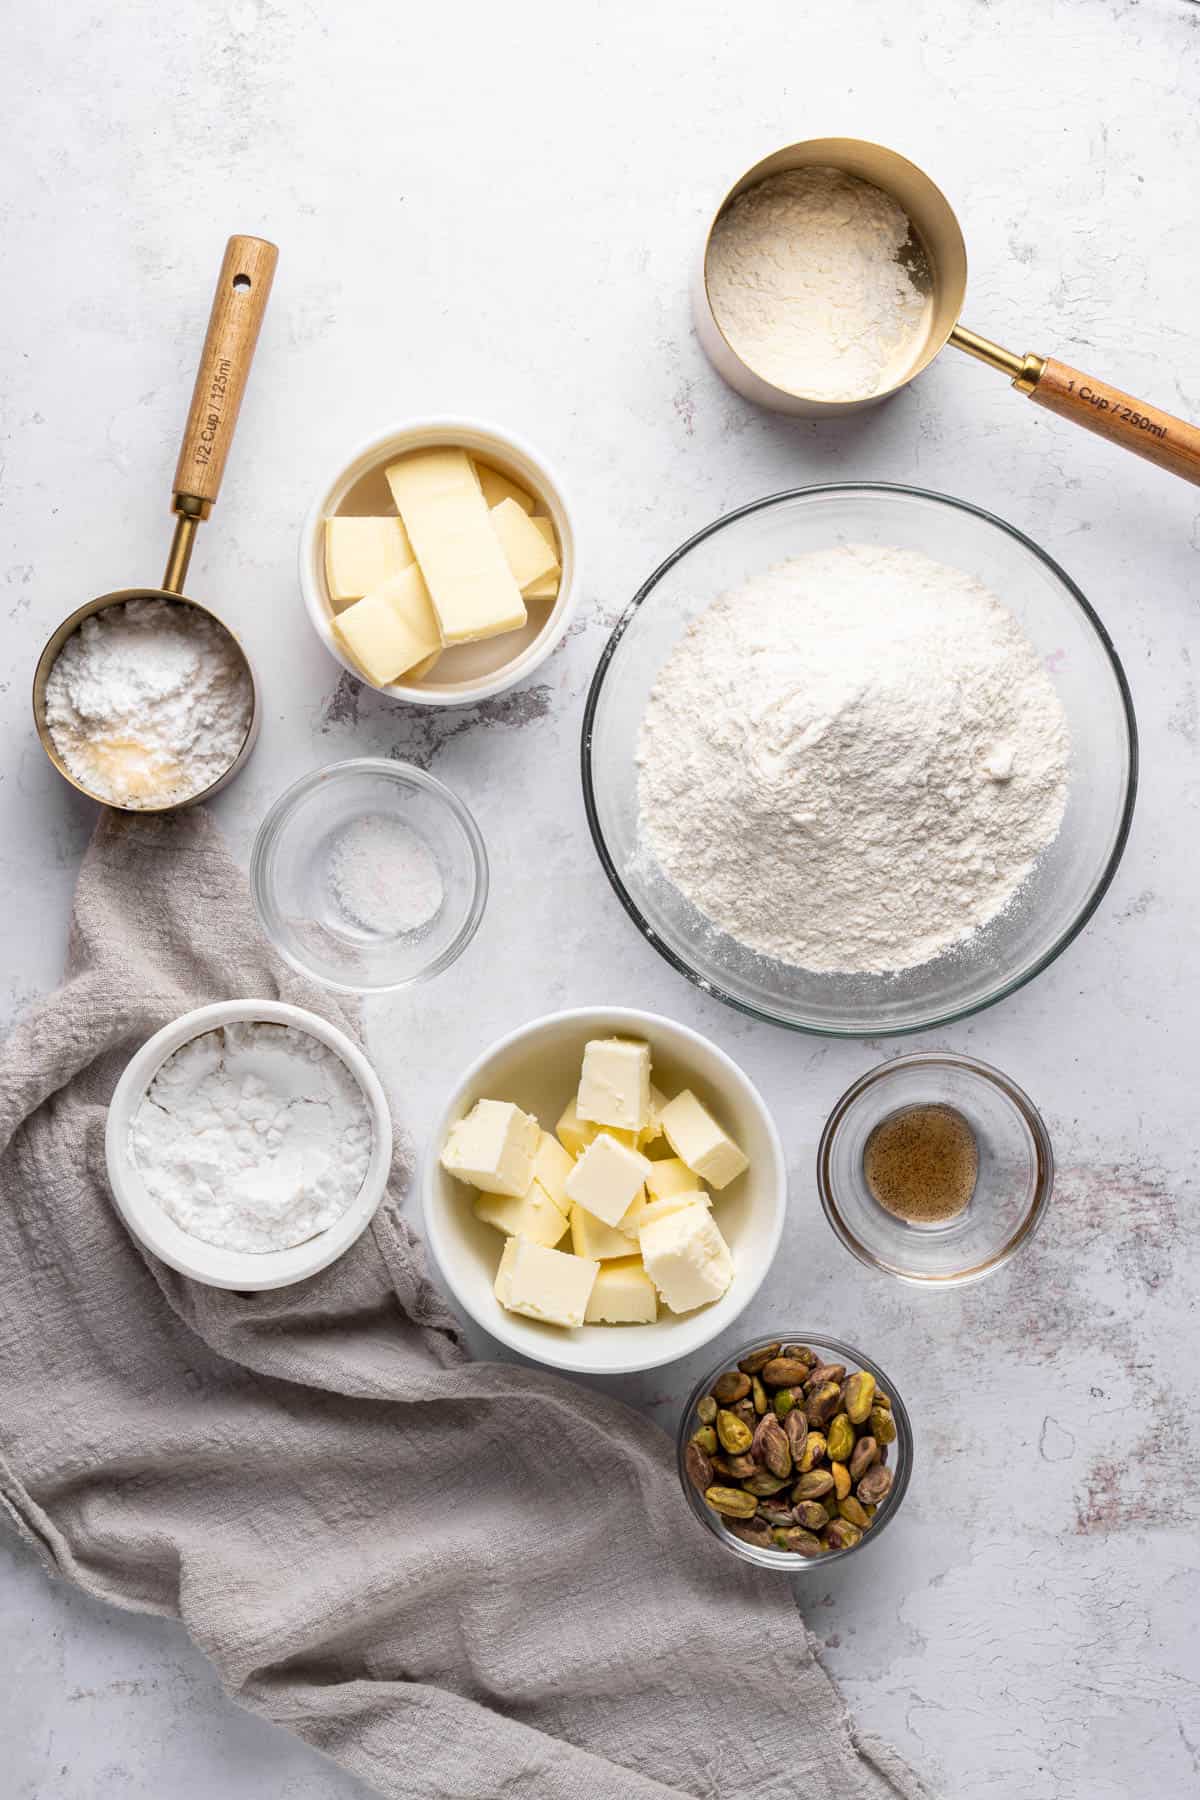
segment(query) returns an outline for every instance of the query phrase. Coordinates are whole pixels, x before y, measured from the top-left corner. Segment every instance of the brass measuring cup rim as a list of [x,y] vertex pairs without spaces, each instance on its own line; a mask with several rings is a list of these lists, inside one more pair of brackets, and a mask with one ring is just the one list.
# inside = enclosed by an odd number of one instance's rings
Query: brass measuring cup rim
[[[47,640],[35,666],[32,685],[32,703],[35,726],[42,748],[60,775],[84,797],[111,810],[138,815],[167,813],[189,808],[208,799],[225,786],[246,760],[256,741],[261,723],[261,693],[253,664],[237,633],[212,609],[171,587],[117,590],[85,602],[60,623]],[[63,647],[87,619],[111,607],[137,600],[161,600],[193,609],[214,622],[236,648],[252,688],[250,719],[241,745],[225,770],[213,781],[185,799],[153,804],[125,805],[95,793],[73,775],[56,748],[46,717],[45,696],[48,679]]]
[[[959,221],[944,193],[919,165],[888,147],[863,138],[825,137],[797,141],[767,154],[745,171],[727,190],[713,214],[703,244],[696,294],[696,321],[701,343],[720,374],[748,398],[778,409],[780,400],[791,403],[785,409],[814,416],[842,414],[888,399],[922,372],[945,347],[956,327],[965,298],[967,281],[967,252]],[[850,400],[829,400],[784,387],[760,374],[729,342],[712,305],[707,278],[708,256],[714,230],[730,205],[738,196],[775,174],[814,165],[832,167],[881,189],[903,208],[927,262],[933,285],[933,314],[919,354],[901,375],[872,394]],[[735,378],[742,371],[750,381]]]

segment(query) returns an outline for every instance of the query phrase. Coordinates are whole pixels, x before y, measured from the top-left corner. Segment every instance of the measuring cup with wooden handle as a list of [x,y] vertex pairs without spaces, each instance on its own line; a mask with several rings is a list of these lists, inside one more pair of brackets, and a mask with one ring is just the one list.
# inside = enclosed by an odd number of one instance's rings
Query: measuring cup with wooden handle
[[250,722],[239,751],[217,780],[182,801],[155,802],[153,796],[118,810],[165,811],[205,799],[227,783],[245,762],[257,737],[261,712],[258,685],[242,644],[228,626],[210,610],[182,594],[198,524],[208,517],[218,495],[278,258],[276,246],[257,237],[239,236],[229,238],[218,280],[175,473],[172,505],[176,524],[161,588],[114,591],[85,603],[60,624],[42,649],[33,680],[33,712],[39,738],[52,763],[69,783],[101,804],[115,804],[104,795],[94,794],[65,766],[46,721],[46,683],[61,649],[85,619],[112,606],[135,600],[159,599],[195,609],[214,622],[229,639],[245,668],[253,696]]
[[851,138],[827,138],[794,143],[766,157],[745,173],[722,200],[713,226],[736,197],[770,177],[800,168],[831,167],[882,190],[896,201],[910,220],[912,261],[928,279],[929,298],[924,325],[903,363],[880,389],[860,399],[832,401],[786,390],[761,375],[733,351],[716,318],[707,289],[707,239],[696,290],[695,318],[700,342],[720,374],[746,398],[777,411],[805,416],[836,414],[876,403],[915,378],[947,343],[1009,375],[1015,387],[1038,404],[1185,479],[1200,485],[1200,428],[1053,359],[1014,353],[960,325],[959,318],[966,292],[967,256],[959,222],[945,197],[921,168],[884,146]]

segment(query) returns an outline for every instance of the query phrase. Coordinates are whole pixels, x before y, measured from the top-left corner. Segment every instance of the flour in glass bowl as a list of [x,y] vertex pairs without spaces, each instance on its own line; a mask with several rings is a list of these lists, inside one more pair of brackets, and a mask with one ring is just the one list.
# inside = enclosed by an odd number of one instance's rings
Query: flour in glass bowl
[[745,946],[787,964],[819,971],[878,973],[912,968],[963,944],[1009,905],[1060,828],[1068,798],[1069,733],[1061,701],[1014,615],[976,579],[909,549],[843,545],[784,561],[718,598],[690,625],[662,669],[645,709],[638,744],[640,838],[660,868],[699,912]]
[[185,1043],[161,1065],[132,1119],[129,1150],[148,1192],[184,1232],[210,1245],[241,1252],[268,1253],[303,1243],[340,1219],[359,1192],[369,1165],[373,1133],[366,1100],[353,1074],[338,1055],[309,1032],[271,1022],[249,1020],[208,1031]]

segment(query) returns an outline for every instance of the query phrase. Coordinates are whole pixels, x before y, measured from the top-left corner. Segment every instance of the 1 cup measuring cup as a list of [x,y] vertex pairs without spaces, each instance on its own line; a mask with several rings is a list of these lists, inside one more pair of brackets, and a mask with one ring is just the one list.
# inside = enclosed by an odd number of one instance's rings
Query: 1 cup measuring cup
[[42,649],[33,678],[33,713],[38,736],[53,765],[73,787],[102,804],[117,804],[91,791],[69,770],[53,739],[46,717],[46,685],[61,649],[89,616],[130,601],[160,600],[191,609],[209,619],[230,643],[248,678],[252,699],[249,723],[239,749],[218,778],[184,799],[116,807],[117,811],[160,812],[197,804],[226,785],[247,759],[258,736],[261,709],[258,685],[244,648],[231,629],[208,608],[182,594],[197,527],[208,517],[219,491],[278,258],[277,247],[263,239],[233,235],[226,245],[175,473],[172,507],[177,520],[161,587],[114,591],[84,603],[59,625]]
[[[1200,429],[1051,357],[1014,353],[961,325],[959,317],[966,291],[967,257],[959,222],[944,195],[920,168],[890,149],[858,138],[824,138],[791,144],[758,162],[734,184],[718,208],[708,235],[695,292],[695,315],[699,340],[718,372],[742,396],[775,411],[807,416],[841,413],[883,399],[916,377],[948,343],[1009,376],[1013,387],[1042,407],[1193,483],[1200,484]],[[734,200],[768,178],[790,170],[829,166],[882,190],[905,211],[929,274],[930,290],[922,331],[916,336],[907,362],[883,388],[861,399],[831,401],[788,390],[765,378],[735,351],[723,331],[712,304],[706,274],[712,230]]]

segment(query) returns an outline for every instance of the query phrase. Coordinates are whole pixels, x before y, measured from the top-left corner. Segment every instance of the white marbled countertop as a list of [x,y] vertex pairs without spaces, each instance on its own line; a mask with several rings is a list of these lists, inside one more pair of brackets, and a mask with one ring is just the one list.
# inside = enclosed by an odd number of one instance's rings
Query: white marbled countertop
[[[687,274],[708,214],[729,179],[768,149],[803,136],[852,133],[892,144],[928,168],[959,210],[972,258],[968,323],[1018,348],[1055,352],[1183,414],[1200,417],[1200,186],[1194,178],[1200,75],[1200,7],[1191,0],[810,0],[807,5],[522,0],[418,9],[273,0],[16,9],[6,28],[2,210],[7,271],[0,488],[7,651],[0,683],[0,843],[5,899],[0,985],[8,1017],[57,980],[72,880],[93,819],[46,764],[29,725],[31,661],[54,622],[90,593],[160,578],[170,475],[221,244],[232,229],[279,241],[282,261],[224,497],[200,539],[190,589],[235,620],[266,676],[266,726],[253,762],[216,809],[243,857],[266,805],[299,772],[353,752],[375,751],[432,766],[476,810],[493,858],[494,895],[477,943],[437,984],[371,1009],[371,1046],[413,1136],[456,1071],[486,1042],[532,1014],[570,1003],[627,1002],[666,1010],[716,1036],[759,1083],[783,1130],[794,1182],[786,1242],[761,1299],[765,1316],[833,1321],[893,1368],[920,1428],[918,1473],[885,1547],[804,1586],[806,1617],[857,1716],[956,1800],[1110,1800],[1200,1792],[1200,1455],[1190,1394],[1200,1276],[1194,1159],[1200,720],[1193,655],[1200,535],[1198,492],[1025,406],[998,377],[950,353],[888,406],[837,424],[788,423],[753,411],[718,383],[689,330]],[[990,507],[1041,541],[1091,597],[1117,642],[1138,704],[1145,774],[1127,857],[1094,922],[1055,967],[1003,1006],[925,1040],[975,1053],[1011,1072],[1044,1109],[1062,1172],[1043,1234],[1008,1270],[977,1290],[925,1296],[866,1273],[833,1242],[816,1209],[812,1157],[823,1116],[851,1077],[903,1044],[819,1042],[752,1023],[687,987],[637,936],[603,879],[587,836],[576,771],[582,699],[608,626],[645,575],[686,536],[729,507],[786,486],[839,477],[910,480]],[[495,417],[546,449],[575,495],[585,562],[583,611],[567,642],[528,687],[472,712],[408,712],[354,689],[308,631],[297,594],[294,544],[310,496],[347,447],[393,418],[453,410]],[[9,1672],[0,1695],[0,1733],[13,1800],[157,1800],[164,1795],[327,1800],[366,1792],[298,1743],[232,1708],[178,1627],[109,1611],[46,1579],[9,1537],[0,1565]],[[668,1426],[693,1372],[684,1364],[634,1383],[634,1397]]]

